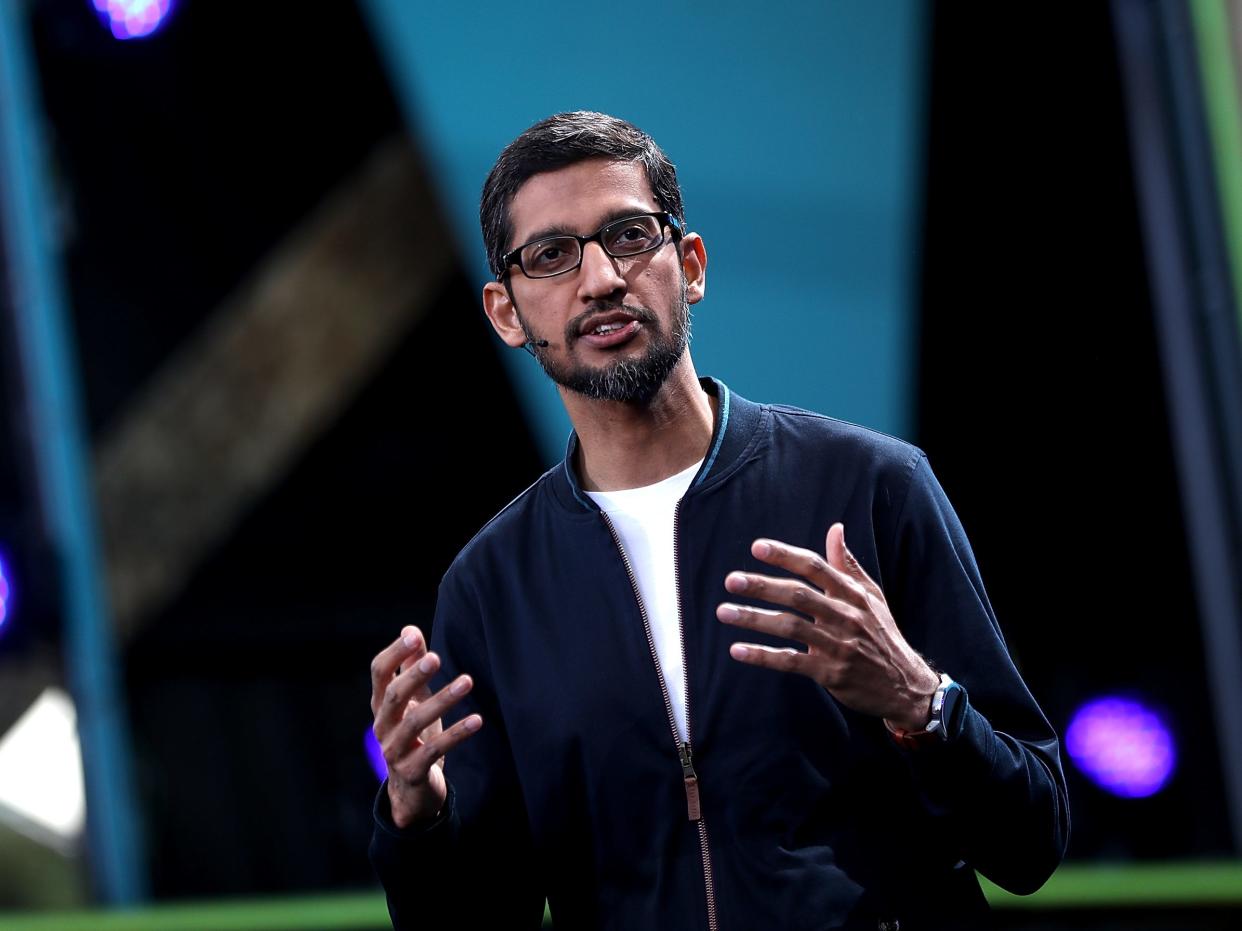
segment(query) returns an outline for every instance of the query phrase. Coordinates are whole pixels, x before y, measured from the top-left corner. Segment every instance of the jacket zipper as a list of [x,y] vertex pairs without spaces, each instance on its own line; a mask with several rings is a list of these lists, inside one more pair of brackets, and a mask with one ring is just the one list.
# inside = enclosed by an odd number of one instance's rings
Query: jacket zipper
[[697,774],[693,766],[692,749],[689,738],[691,734],[691,715],[688,664],[683,617],[679,562],[679,529],[681,500],[675,505],[673,534],[674,554],[674,575],[677,604],[678,629],[683,663],[683,677],[686,706],[687,740],[682,742],[678,733],[667,686],[654,642],[649,620],[633,570],[632,565],[612,522],[605,512],[600,512],[620,554],[636,600],[652,659],[655,666],[670,728],[681,764],[687,803],[688,820],[696,823],[704,874],[709,931],[718,931],[717,913],[706,823],[702,817]]

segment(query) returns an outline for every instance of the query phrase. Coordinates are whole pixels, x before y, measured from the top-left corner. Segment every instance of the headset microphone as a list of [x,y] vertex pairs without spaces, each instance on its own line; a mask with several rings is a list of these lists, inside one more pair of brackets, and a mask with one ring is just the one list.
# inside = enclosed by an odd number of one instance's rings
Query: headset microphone
[[524,349],[533,356],[535,356],[535,347],[544,348],[548,347],[550,345],[549,341],[540,339],[542,340],[529,340],[522,345]]

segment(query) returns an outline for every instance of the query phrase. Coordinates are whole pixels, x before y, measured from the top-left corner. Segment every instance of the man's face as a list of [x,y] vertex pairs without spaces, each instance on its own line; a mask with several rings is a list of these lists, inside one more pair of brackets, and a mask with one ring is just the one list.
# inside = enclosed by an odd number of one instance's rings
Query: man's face
[[[649,403],[686,351],[689,335],[689,309],[685,276],[680,255],[670,236],[657,250],[623,258],[609,256],[597,241],[585,245],[580,268],[551,278],[529,279],[514,265],[509,278],[513,308],[525,338],[533,344],[547,339],[549,346],[532,345],[535,356],[551,379],[564,388],[593,399],[639,403]],[[587,236],[613,220],[660,210],[641,164],[594,159],[532,177],[519,190],[509,210],[514,233],[509,249],[546,236],[568,233]]]

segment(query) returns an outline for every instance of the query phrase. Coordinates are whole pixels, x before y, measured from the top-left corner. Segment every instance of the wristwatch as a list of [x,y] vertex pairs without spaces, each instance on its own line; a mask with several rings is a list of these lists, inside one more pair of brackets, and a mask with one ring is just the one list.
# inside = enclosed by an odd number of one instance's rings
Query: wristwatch
[[954,719],[954,714],[960,701],[965,694],[964,688],[947,674],[940,673],[940,682],[931,700],[929,722],[920,730],[907,730],[894,727],[886,719],[884,723],[894,740],[901,746],[907,749],[915,749],[932,744],[944,742],[949,739],[949,725]]

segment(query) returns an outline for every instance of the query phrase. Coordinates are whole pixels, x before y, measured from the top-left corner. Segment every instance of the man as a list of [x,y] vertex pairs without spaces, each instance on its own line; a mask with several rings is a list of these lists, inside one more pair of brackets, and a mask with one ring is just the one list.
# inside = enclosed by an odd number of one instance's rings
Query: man
[[484,187],[480,219],[495,280],[484,285],[483,308],[504,343],[531,351],[556,384],[575,428],[565,459],[495,517],[461,552],[442,581],[429,648],[413,626],[374,659],[372,709],[390,774],[376,801],[372,854],[396,927],[538,927],[546,895],[557,929],[974,928],[987,920],[975,870],[1016,893],[1037,889],[1061,861],[1069,817],[1056,737],[1008,656],[963,531],[920,451],[900,441],[803,410],[749,403],[718,381],[698,378],[688,349],[689,307],[704,297],[707,256],[702,238],[686,231],[674,168],[650,138],[628,123],[597,113],[556,115],[528,129],[502,152]]

